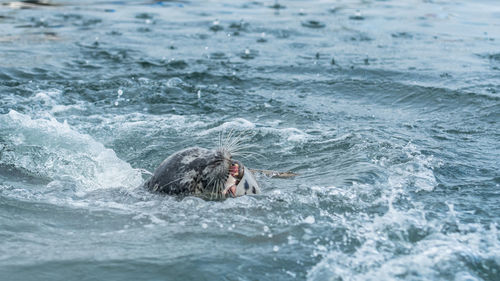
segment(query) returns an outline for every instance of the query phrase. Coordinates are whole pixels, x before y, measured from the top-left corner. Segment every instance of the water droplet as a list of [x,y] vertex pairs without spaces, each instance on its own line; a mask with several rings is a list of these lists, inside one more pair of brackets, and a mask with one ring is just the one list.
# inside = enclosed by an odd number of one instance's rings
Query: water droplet
[[119,105],[119,102],[117,101],[115,101],[114,105],[117,106]]
[[278,252],[279,250],[279,246],[274,246],[273,249],[274,252]]
[[354,20],[363,20],[364,18],[359,10],[357,10],[353,16],[352,14],[349,18],[349,19]]
[[253,59],[258,55],[258,51],[254,50],[253,50],[246,48],[240,55],[241,58],[246,59]]
[[304,221],[306,223],[310,224],[314,224],[315,222],[315,218],[313,216],[309,216],[305,218]]
[[201,225],[203,229],[205,229],[209,226],[205,223],[201,223],[203,224]]
[[201,90],[199,90],[198,89],[197,94],[198,99],[201,99]]
[[121,89],[120,88],[117,92],[119,97],[120,96],[123,94],[123,90]]
[[263,228],[264,232],[268,232],[269,231],[269,227],[268,226],[264,226]]

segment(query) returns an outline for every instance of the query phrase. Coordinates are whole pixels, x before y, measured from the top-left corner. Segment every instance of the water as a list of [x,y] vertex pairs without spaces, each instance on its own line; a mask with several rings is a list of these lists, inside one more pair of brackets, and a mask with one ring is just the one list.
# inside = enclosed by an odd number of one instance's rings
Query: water
[[[500,7],[496,1],[293,1],[59,1],[50,6],[1,2],[0,15],[0,280],[500,280],[500,129]],[[150,193],[138,187],[148,177],[139,169],[153,170],[167,155],[190,146],[214,147],[220,132],[248,133],[248,141],[262,157],[241,160],[250,167],[300,173],[295,179],[273,179],[259,176],[263,194],[215,202],[190,197],[182,199]]]

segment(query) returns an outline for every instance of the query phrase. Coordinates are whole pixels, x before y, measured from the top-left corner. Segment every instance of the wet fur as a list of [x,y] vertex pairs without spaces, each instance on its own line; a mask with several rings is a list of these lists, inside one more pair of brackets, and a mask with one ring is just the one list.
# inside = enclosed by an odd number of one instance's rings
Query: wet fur
[[190,195],[207,196],[211,199],[217,199],[223,196],[221,192],[229,174],[229,169],[231,165],[231,154],[222,145],[216,150],[209,150],[198,147],[187,148],[172,155],[162,162],[159,167],[155,170],[153,175],[149,180],[145,182],[144,186],[154,192],[158,192],[173,195]]

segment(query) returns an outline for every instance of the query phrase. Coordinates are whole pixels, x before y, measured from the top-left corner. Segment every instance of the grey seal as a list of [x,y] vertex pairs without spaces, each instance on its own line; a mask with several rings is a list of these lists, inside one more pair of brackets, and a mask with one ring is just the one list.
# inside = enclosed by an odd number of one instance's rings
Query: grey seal
[[144,186],[151,191],[172,195],[193,195],[205,198],[214,199],[218,199],[225,198],[230,196],[235,197],[250,194],[260,194],[260,188],[251,170],[246,167],[240,162],[233,159],[229,148],[220,145],[218,149],[212,150],[199,147],[192,147],[176,152],[163,161],[155,170],[151,178],[144,183]]

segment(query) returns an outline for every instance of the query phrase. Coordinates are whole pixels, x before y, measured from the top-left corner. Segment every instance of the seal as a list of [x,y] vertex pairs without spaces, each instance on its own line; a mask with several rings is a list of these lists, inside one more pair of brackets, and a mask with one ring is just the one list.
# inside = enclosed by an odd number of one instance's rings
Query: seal
[[192,147],[176,152],[163,161],[155,170],[151,178],[144,183],[145,187],[153,192],[157,192],[172,195],[193,195],[206,198],[215,199],[222,199],[230,196],[234,197],[250,194],[260,194],[260,188],[251,170],[238,161],[232,158],[231,147],[220,145],[216,150],[210,150],[199,147]]

